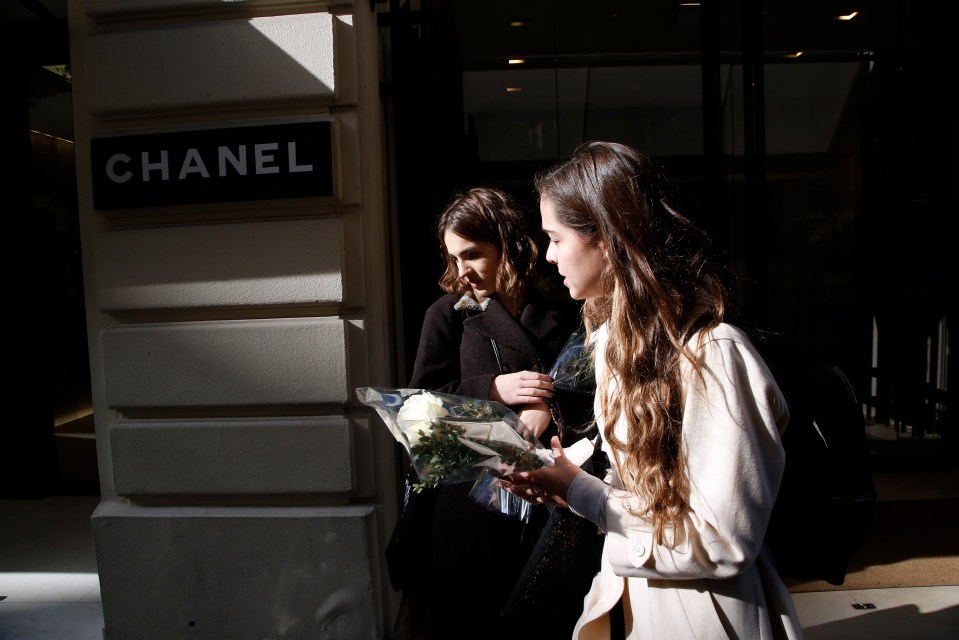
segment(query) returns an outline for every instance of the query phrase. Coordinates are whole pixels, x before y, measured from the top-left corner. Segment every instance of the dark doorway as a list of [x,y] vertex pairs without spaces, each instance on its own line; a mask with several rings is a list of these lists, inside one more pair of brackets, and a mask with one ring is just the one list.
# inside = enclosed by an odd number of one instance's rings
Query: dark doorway
[[658,158],[687,196],[689,213],[715,237],[737,279],[739,318],[746,323],[782,334],[815,358],[839,365],[851,375],[862,402],[876,465],[956,465],[956,432],[949,414],[951,318],[955,297],[946,275],[950,270],[950,217],[957,211],[955,102],[946,66],[944,21],[903,0],[882,0],[857,9],[839,0],[786,5],[759,0],[719,3],[598,1],[594,3],[424,0],[418,4],[394,2],[381,18],[390,53],[384,95],[392,115],[406,372],[411,369],[423,313],[440,292],[435,283],[441,268],[433,226],[437,215],[458,190],[482,184],[504,188],[529,206],[533,221],[537,217],[531,178],[587,139],[609,139],[636,145]]
[[0,26],[9,75],[2,103],[3,148],[7,151],[5,196],[8,230],[8,272],[12,286],[7,320],[10,327],[8,390],[13,419],[9,420],[4,445],[4,477],[0,491],[8,497],[38,497],[55,493],[99,494],[99,486],[86,329],[74,148],[70,61],[65,7],[55,5],[61,16],[41,3],[10,3],[3,13]]

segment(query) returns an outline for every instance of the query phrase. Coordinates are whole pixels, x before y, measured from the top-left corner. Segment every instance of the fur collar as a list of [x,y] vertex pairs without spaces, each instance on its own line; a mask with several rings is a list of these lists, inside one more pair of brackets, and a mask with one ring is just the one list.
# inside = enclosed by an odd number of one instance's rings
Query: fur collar
[[476,312],[485,311],[488,307],[491,298],[486,298],[481,302],[477,301],[475,297],[470,293],[466,293],[455,303],[454,308],[455,310],[466,311],[472,311]]

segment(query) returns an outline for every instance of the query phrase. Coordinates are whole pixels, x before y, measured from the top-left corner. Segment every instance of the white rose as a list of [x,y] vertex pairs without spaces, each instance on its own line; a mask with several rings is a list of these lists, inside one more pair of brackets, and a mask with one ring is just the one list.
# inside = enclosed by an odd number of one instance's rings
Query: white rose
[[397,414],[397,418],[400,428],[412,443],[418,442],[420,435],[430,433],[430,420],[450,415],[449,411],[444,406],[442,400],[426,391],[408,398]]

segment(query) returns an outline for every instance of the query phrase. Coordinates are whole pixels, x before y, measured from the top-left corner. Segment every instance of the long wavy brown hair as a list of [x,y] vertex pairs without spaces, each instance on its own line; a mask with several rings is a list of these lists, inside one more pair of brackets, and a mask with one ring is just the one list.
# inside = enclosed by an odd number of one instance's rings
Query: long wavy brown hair
[[[651,157],[627,145],[605,142],[590,142],[580,145],[569,159],[536,178],[537,193],[551,202],[559,222],[578,231],[591,243],[602,243],[608,258],[601,277],[604,295],[585,301],[582,314],[589,332],[607,322],[609,334],[605,355],[610,374],[599,390],[606,439],[621,461],[616,462],[626,489],[642,498],[637,514],[652,518],[657,541],[669,543],[666,529],[677,525],[689,507],[689,480],[682,447],[682,360],[686,357],[701,376],[687,343],[695,332],[718,325],[724,316],[726,293],[711,257],[711,243],[706,234],[678,211],[667,176]],[[621,418],[628,426],[626,441],[616,438],[614,427]],[[617,380],[616,393],[609,394],[609,379]]]
[[530,233],[520,208],[507,193],[497,189],[481,187],[471,189],[455,198],[438,218],[437,231],[440,247],[446,266],[438,284],[444,291],[461,295],[472,289],[459,277],[455,259],[446,250],[444,238],[447,231],[474,242],[490,242],[499,249],[501,259],[497,275],[497,296],[522,301],[526,292],[526,288],[536,275],[538,248]]

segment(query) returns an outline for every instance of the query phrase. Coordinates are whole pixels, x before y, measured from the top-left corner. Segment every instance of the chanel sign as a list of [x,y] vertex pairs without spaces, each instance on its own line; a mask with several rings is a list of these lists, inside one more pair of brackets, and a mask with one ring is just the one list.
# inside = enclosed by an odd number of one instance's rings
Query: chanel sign
[[141,135],[102,137],[91,139],[94,208],[109,209],[252,200],[329,196],[333,195],[331,123],[327,121],[169,132]]

